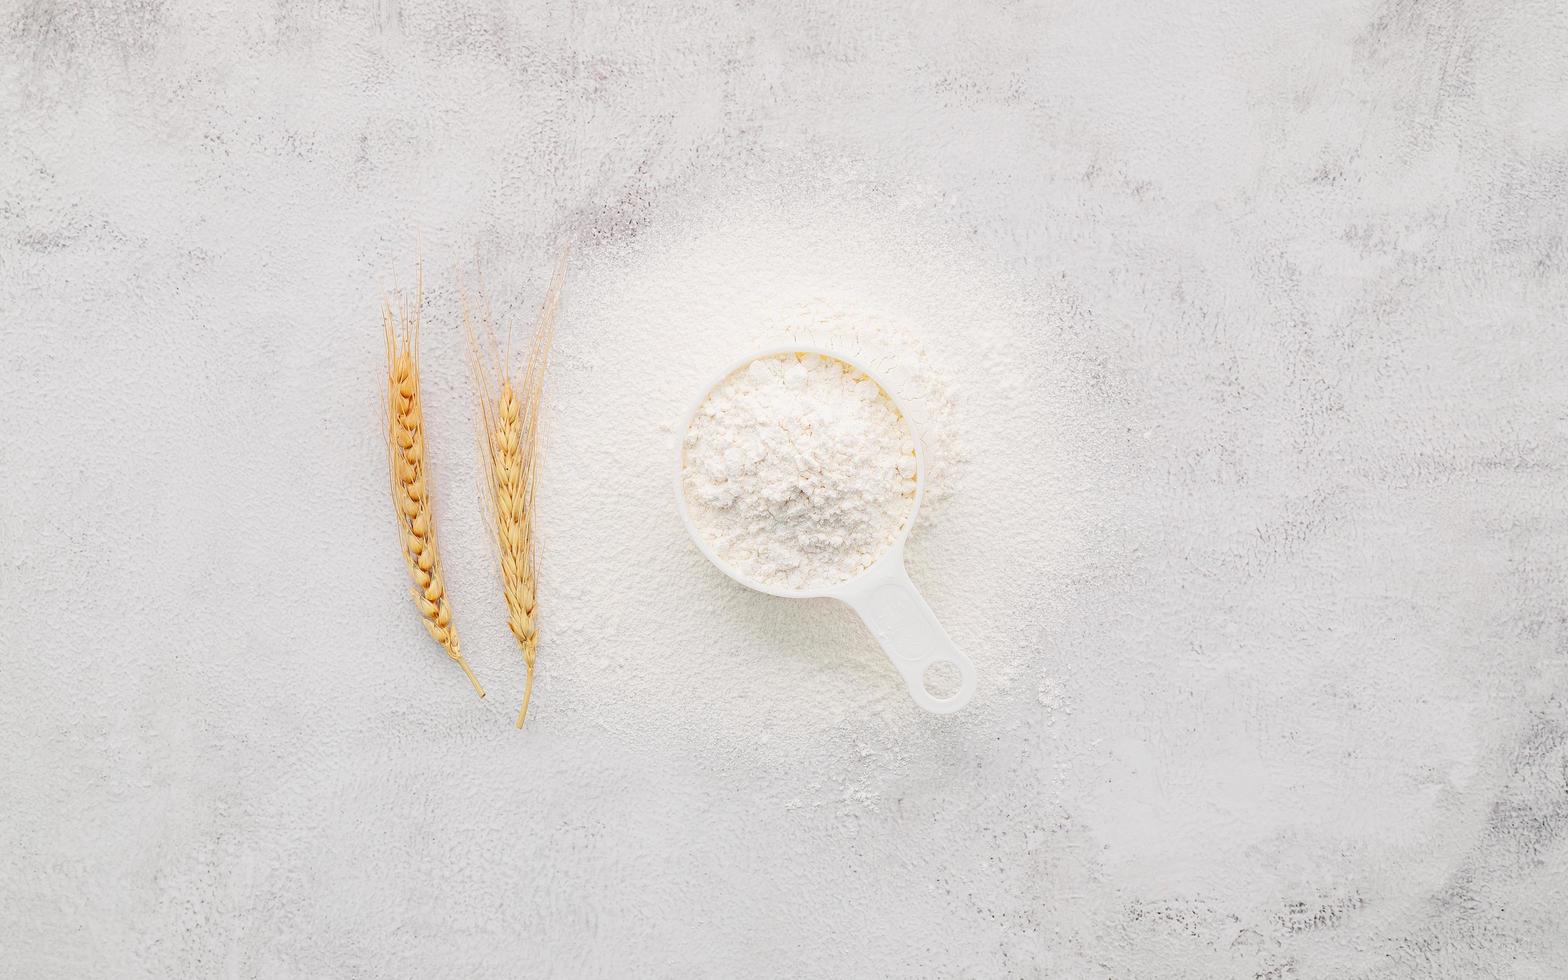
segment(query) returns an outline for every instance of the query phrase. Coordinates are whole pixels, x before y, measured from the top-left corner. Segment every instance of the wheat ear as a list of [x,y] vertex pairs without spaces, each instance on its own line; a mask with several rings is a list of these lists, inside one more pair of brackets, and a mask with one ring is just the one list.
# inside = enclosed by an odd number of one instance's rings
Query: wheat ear
[[432,507],[425,465],[425,437],[418,360],[418,346],[422,293],[422,272],[419,290],[411,310],[400,297],[395,314],[390,301],[383,301],[383,312],[388,370],[387,387],[387,446],[393,503],[398,520],[403,554],[413,586],[411,593],[428,632],[463,670],[481,698],[486,694],[461,651],[441,573]]
[[462,309],[480,406],[481,444],[486,466],[509,627],[522,652],[525,668],[525,688],[516,726],[522,729],[531,699],[538,639],[536,561],[533,532],[538,464],[539,408],[567,260],[562,252],[533,333],[520,380],[514,380],[509,349],[498,346],[481,285],[478,318],[486,336],[481,340],[465,293]]

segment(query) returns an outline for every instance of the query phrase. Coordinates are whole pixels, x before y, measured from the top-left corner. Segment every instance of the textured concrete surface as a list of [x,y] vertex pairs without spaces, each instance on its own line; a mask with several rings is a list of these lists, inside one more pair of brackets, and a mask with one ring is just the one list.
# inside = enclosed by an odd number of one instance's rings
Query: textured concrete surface
[[[1559,2],[963,3],[197,3],[0,1],[0,726],[0,974],[20,977],[227,976],[1556,978],[1568,967],[1568,11]],[[842,609],[742,593],[704,565],[672,518],[664,424],[753,333],[734,313],[813,295],[854,299],[906,325],[951,372],[969,453],[961,488],[912,544],[912,575],[985,674],[974,708],[950,719],[919,717]],[[553,383],[540,531],[549,563],[538,706],[528,733],[507,727],[518,691],[477,509],[465,370],[451,321],[453,265],[482,248],[504,311],[527,315],[559,238],[579,238]],[[416,248],[430,261],[427,381],[451,587],[470,656],[495,693],[483,703],[425,641],[401,591],[378,442],[379,291],[410,276]]]

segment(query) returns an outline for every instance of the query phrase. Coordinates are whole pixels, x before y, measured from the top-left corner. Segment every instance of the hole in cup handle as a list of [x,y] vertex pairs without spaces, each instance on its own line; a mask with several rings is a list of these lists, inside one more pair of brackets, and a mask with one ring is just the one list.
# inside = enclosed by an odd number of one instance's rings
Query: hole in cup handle
[[[931,712],[944,714],[958,711],[968,703],[976,688],[976,673],[973,664],[952,642],[931,609],[909,579],[903,563],[901,549],[896,549],[859,578],[834,594],[857,612],[905,681],[911,695],[920,706]],[[957,688],[949,697],[939,698],[926,689],[925,678],[927,669],[939,663],[952,663],[957,669],[959,677]]]

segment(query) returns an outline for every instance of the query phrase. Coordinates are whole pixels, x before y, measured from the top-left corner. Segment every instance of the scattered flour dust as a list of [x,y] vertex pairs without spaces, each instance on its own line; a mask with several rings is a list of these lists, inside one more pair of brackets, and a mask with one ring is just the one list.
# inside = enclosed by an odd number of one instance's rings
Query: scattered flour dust
[[913,435],[897,408],[877,383],[847,362],[817,355],[788,353],[759,358],[729,375],[705,398],[684,437],[683,483],[692,523],[721,560],[744,575],[769,586],[799,590],[833,586],[865,570],[886,551],[909,518],[916,490],[917,462]]

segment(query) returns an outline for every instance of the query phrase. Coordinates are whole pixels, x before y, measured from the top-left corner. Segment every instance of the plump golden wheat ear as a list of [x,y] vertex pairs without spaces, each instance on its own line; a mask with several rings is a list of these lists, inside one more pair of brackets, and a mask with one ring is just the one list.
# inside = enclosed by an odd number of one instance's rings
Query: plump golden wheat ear
[[530,703],[535,671],[538,633],[536,559],[533,533],[538,465],[540,403],[568,256],[563,250],[536,323],[520,376],[513,369],[509,341],[504,347],[496,336],[481,282],[477,310],[463,291],[463,316],[480,409],[481,449],[488,477],[486,483],[498,549],[503,591],[508,613],[508,625],[522,653],[525,667],[524,693],[516,725],[522,729]]
[[486,693],[462,654],[442,576],[431,496],[426,474],[426,448],[418,359],[423,275],[411,308],[400,296],[396,312],[389,300],[382,303],[387,355],[386,434],[391,490],[404,558],[412,584],[411,593],[428,632],[463,670],[481,698]]

